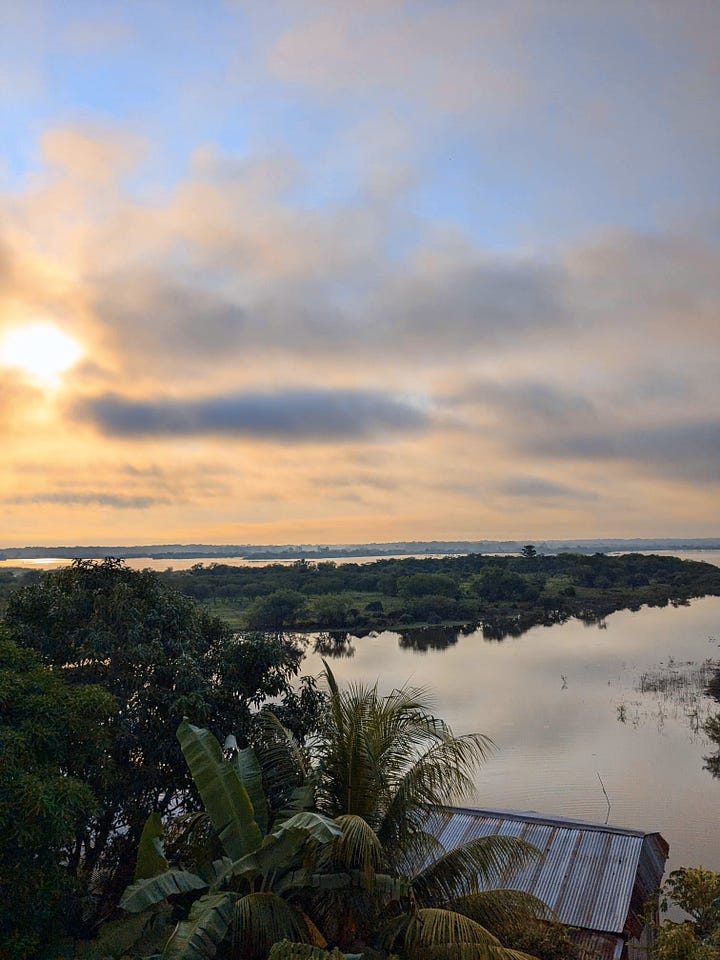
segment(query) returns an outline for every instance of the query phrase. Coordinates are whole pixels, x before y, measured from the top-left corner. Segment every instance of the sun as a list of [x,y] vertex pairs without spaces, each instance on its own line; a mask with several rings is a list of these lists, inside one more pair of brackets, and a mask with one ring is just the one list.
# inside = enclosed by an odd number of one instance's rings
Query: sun
[[0,342],[0,362],[7,366],[18,368],[33,378],[46,384],[51,385],[57,381],[62,373],[78,361],[83,352],[78,342],[63,332],[52,323],[38,322],[8,331]]

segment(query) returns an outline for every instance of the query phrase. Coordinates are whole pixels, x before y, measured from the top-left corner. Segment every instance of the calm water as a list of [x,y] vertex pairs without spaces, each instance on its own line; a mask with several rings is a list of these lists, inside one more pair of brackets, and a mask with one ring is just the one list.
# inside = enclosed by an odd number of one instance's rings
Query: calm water
[[[649,608],[612,614],[601,629],[575,621],[551,627],[535,627],[520,637],[497,642],[483,640],[481,633],[468,634],[449,647],[421,652],[401,646],[399,634],[389,632],[353,640],[354,656],[331,661],[338,680],[379,681],[384,691],[406,682],[430,686],[435,691],[438,714],[449,720],[457,732],[480,731],[492,737],[499,749],[478,777],[477,805],[535,811],[605,822],[608,810],[598,773],[611,800],[610,823],[662,832],[672,848],[668,868],[699,863],[720,872],[720,782],[703,769],[703,758],[713,751],[698,729],[698,718],[720,710],[720,704],[701,694],[707,677],[698,677],[696,666],[710,658],[720,661],[720,597],[698,599],[686,607]],[[688,683],[672,696],[640,691],[643,675],[669,668]],[[320,672],[322,665],[316,652],[306,660],[307,672]],[[693,682],[700,693],[692,694]]]
[[[214,563],[232,566],[263,566],[272,564],[289,565],[297,562],[297,559],[255,560],[241,557],[167,558],[138,557],[126,559],[126,566],[136,569],[149,569],[161,572],[170,568],[177,570],[186,570],[199,563],[209,565]],[[0,561],[0,568],[17,568],[47,570],[58,569],[72,562],[66,558],[46,557],[34,559],[16,559]],[[398,554],[390,556],[336,557],[328,556],[319,562],[332,561],[339,564],[348,563],[367,564],[375,562],[379,559],[406,559],[410,557],[425,558],[447,556],[446,554]]]

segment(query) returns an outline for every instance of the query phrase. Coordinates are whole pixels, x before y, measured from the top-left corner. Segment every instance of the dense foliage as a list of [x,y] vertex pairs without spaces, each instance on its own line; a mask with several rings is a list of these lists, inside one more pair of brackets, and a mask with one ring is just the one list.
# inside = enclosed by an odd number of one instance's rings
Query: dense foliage
[[[120,902],[131,920],[107,925],[96,945],[96,956],[133,956],[141,950],[162,952],[162,960],[209,960],[217,954],[228,960],[265,960],[274,943],[284,939],[324,949],[327,945],[379,956],[395,951],[406,960],[425,958],[519,960],[524,956],[503,947],[491,928],[501,926],[510,936],[548,913],[538,900],[515,890],[477,890],[478,877],[488,885],[508,871],[526,864],[540,853],[515,837],[493,836],[478,838],[446,852],[427,830],[434,804],[451,801],[468,788],[472,771],[485,754],[489,741],[479,736],[456,737],[445,723],[432,715],[424,693],[406,688],[381,697],[375,688],[352,687],[340,692],[329,669],[330,710],[316,743],[305,751],[268,712],[256,749],[238,749],[233,737],[226,742],[226,753],[210,732],[182,722],[177,737],[205,807],[205,814],[169,818],[165,831],[157,814],[147,821],[140,842],[134,879]],[[166,857],[163,833],[177,856],[175,863]],[[291,955],[300,949],[289,944],[283,950]]]
[[667,909],[669,903],[676,903],[690,918],[683,922],[665,920],[659,929],[655,947],[656,960],[720,960],[720,874],[700,867],[675,869],[669,876],[664,886],[663,909]]
[[88,826],[98,806],[90,784],[98,781],[98,771],[103,769],[109,736],[109,724],[115,710],[114,699],[96,686],[73,686],[42,664],[36,655],[0,636],[0,900],[0,956],[5,960],[22,960],[73,927],[77,921],[78,887],[62,865],[63,852]]
[[720,595],[720,567],[669,556],[630,554],[622,556],[563,554],[542,557],[527,549],[520,557],[472,554],[442,558],[383,559],[367,564],[299,561],[290,565],[272,564],[262,567],[198,564],[186,571],[166,571],[160,577],[179,591],[209,606],[215,613],[242,628],[281,630],[287,628],[361,631],[418,624],[485,622],[489,628],[512,632],[540,622],[556,622],[571,616],[596,620],[620,608],[638,608],[644,604],[666,604],[708,594]]
[[76,872],[101,868],[106,881],[118,873],[115,886],[126,881],[127,868],[149,811],[164,813],[180,804],[195,802],[192,783],[173,733],[185,715],[220,732],[231,728],[241,736],[248,733],[252,712],[267,698],[287,697],[287,721],[312,726],[320,698],[311,684],[293,690],[304,652],[302,645],[279,635],[247,635],[241,638],[191,599],[164,585],[153,572],[131,570],[118,561],[104,562],[80,561],[18,590],[9,599],[6,615],[8,635],[20,646],[34,650],[61,672],[66,682],[78,688],[97,683],[114,695],[119,709],[111,721],[111,745],[108,761],[100,768],[87,771],[85,779],[98,801],[97,813],[86,829],[78,832],[69,855],[69,867]]

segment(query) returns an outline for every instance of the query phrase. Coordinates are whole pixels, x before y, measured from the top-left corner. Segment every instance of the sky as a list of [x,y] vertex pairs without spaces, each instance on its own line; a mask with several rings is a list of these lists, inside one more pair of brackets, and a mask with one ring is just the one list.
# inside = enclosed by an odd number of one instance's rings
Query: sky
[[720,56],[720,4],[711,0],[262,0],[23,0],[0,0],[0,495],[3,545],[107,543],[332,543],[403,540],[720,535]]

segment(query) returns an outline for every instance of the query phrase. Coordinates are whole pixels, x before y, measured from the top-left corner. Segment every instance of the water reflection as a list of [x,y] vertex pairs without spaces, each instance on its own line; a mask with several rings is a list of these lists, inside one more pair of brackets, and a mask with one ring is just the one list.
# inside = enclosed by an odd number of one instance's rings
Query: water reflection
[[352,642],[353,638],[348,632],[340,631],[329,631],[320,634],[315,637],[313,648],[315,653],[324,658],[336,659],[353,657],[355,653],[355,648]]
[[[716,713],[705,721],[704,731],[710,742],[715,745],[715,753],[705,757],[705,768],[715,779],[720,779],[720,713]],[[720,664],[707,683],[706,695],[716,701],[720,703]]]
[[474,631],[475,627],[471,625],[465,626],[460,628],[438,625],[405,630],[400,633],[398,642],[401,649],[424,653],[430,650],[443,650],[457,643],[461,636],[466,636]]
[[341,654],[332,665],[338,681],[378,682],[384,691],[408,682],[434,689],[438,712],[459,732],[486,732],[498,745],[498,752],[478,776],[476,804],[535,811],[603,822],[607,805],[598,781],[598,773],[612,802],[612,820],[617,824],[661,831],[671,844],[671,867],[702,862],[707,868],[720,869],[720,838],[714,829],[720,815],[720,784],[710,774],[720,773],[720,723],[717,740],[710,739],[702,724],[719,711],[720,697],[703,695],[704,688],[720,693],[720,666],[709,668],[699,692],[702,710],[694,719],[690,701],[686,709],[649,688],[648,676],[671,663],[675,669],[720,658],[720,598],[708,597],[684,606],[651,607],[546,626],[516,621],[483,624],[479,629],[436,627],[426,630],[385,631],[360,637],[324,636],[304,666],[310,674],[321,671],[320,657],[334,650]]

